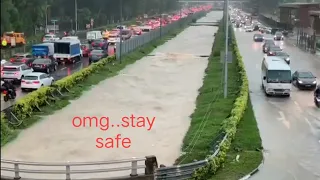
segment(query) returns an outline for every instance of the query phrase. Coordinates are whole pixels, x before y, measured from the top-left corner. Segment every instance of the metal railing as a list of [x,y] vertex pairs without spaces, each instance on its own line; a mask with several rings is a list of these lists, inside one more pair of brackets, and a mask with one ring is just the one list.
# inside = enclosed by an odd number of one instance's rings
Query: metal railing
[[186,164],[173,166],[168,167],[158,168],[155,173],[155,179],[158,180],[186,180],[192,177],[192,175],[194,172],[196,170],[207,165],[210,160],[216,156],[217,156],[220,151],[220,145],[227,139],[227,135],[225,133],[223,137],[222,135],[222,139],[219,140],[215,147],[216,148],[213,154],[209,157],[204,160],[194,162]]
[[123,56],[148,43],[152,41],[160,38],[167,34],[169,32],[173,30],[188,24],[192,22],[192,20],[196,19],[204,15],[206,13],[204,12],[200,12],[188,16],[180,20],[167,25],[162,27],[143,34],[134,38],[132,38],[128,40],[123,41],[121,44],[121,52],[120,49],[120,42],[116,42],[116,55],[117,59],[120,59],[120,56]]
[[[78,177],[90,179],[97,178],[111,178],[113,175],[119,178],[119,174],[123,178],[128,178],[138,176],[148,175],[153,174],[147,168],[147,161],[151,161],[149,160],[155,157],[150,156],[145,158],[134,158],[122,160],[108,161],[86,162],[77,162],[57,163],[53,163],[17,161],[1,159],[1,179],[19,179],[23,178],[34,179],[63,179],[70,180]],[[84,177],[89,174],[90,176]]]

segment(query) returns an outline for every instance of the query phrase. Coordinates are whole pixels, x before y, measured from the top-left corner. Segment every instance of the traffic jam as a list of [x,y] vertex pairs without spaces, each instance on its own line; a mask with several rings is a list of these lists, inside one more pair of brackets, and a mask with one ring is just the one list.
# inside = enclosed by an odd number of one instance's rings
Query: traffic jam
[[262,53],[264,54],[261,67],[262,75],[262,88],[266,96],[270,96],[279,95],[289,97],[291,93],[292,89],[292,85],[299,90],[307,90],[314,91],[314,102],[317,107],[320,108],[320,86],[317,81],[315,73],[307,69],[303,69],[292,71],[290,57],[289,53],[286,52],[283,47],[283,43],[284,39],[288,36],[288,31],[277,28],[271,28],[264,25],[257,20],[245,13],[237,9],[233,9],[231,15],[231,21],[236,29],[242,28],[246,33],[252,33],[254,42],[259,45],[261,42]]
[[[32,45],[31,51],[27,53],[19,53],[15,54],[9,59],[1,59],[1,83],[2,95],[5,102],[11,99],[15,99],[17,95],[17,88],[21,89],[21,92],[29,92],[40,88],[44,86],[48,86],[53,85],[54,81],[58,80],[92,64],[106,57],[113,55],[116,51],[115,43],[122,41],[124,41],[139,36],[166,25],[197,12],[210,9],[210,6],[198,6],[200,7],[185,8],[180,11],[175,12],[171,14],[163,14],[149,18],[137,18],[135,24],[128,26],[122,25],[118,25],[113,28],[100,31],[90,31],[86,32],[86,40],[81,39],[73,33],[64,33],[63,38],[52,32],[43,36],[42,43]],[[84,61],[87,61],[88,63],[75,70],[64,73],[60,73],[58,72],[64,70],[69,66],[73,66]],[[2,39],[2,45],[10,45],[6,39]],[[55,78],[55,74],[64,74],[59,76],[59,79]],[[19,42],[25,43],[20,36],[16,36],[20,38]],[[14,32],[8,32],[9,33],[14,34]]]

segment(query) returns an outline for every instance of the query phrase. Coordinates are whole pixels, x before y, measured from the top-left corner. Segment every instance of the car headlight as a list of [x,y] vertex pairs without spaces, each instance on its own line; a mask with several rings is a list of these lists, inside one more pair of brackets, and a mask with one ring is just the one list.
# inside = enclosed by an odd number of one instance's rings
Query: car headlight
[[254,39],[257,39],[257,37],[254,37]]
[[313,84],[316,84],[317,82],[318,81],[314,81]]
[[290,59],[289,58],[285,58],[286,61],[290,61]]
[[298,83],[302,83],[302,81],[298,80]]

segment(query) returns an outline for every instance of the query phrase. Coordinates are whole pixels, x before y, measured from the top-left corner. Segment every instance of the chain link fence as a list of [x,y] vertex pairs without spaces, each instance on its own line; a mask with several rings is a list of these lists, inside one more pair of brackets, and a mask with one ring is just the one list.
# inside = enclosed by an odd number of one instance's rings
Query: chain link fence
[[151,31],[139,36],[137,36],[128,40],[116,43],[116,55],[117,59],[121,59],[121,57],[148,43],[152,41],[160,38],[167,34],[171,31],[180,27],[182,27],[188,24],[193,22],[193,20],[197,19],[205,15],[205,12],[199,12],[184,18],[180,20],[159,28]]

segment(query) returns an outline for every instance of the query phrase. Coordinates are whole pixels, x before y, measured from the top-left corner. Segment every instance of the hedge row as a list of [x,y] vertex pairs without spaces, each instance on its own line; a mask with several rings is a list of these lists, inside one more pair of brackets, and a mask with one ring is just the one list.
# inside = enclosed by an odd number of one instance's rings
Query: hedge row
[[[164,43],[175,36],[185,28],[188,24],[185,24],[179,28],[171,30],[165,37],[161,39],[155,40],[139,48],[124,57],[122,64],[117,63],[115,56],[113,56],[103,59],[98,62],[93,64],[86,68],[74,73],[73,74],[55,82],[53,86],[47,87],[42,87],[39,89],[30,93],[27,95],[16,101],[11,110],[16,117],[20,120],[25,121],[21,125],[26,127],[34,122],[33,118],[32,120],[33,115],[41,110],[41,108],[53,102],[59,101],[60,98],[56,97],[61,97],[61,92],[67,92],[74,87],[78,87],[84,81],[88,79],[90,75],[96,74],[102,71],[108,71],[109,75],[123,68],[128,64],[132,63],[149,53],[158,46]],[[17,133],[16,127],[11,127],[8,123],[8,118],[6,118],[4,113],[1,113],[1,147],[13,138],[14,138]],[[112,69],[113,65],[116,69]],[[204,12],[203,16],[207,14]]]
[[[205,180],[209,179],[212,175],[216,173],[218,169],[222,166],[226,158],[227,153],[231,145],[231,143],[237,131],[237,126],[239,122],[242,118],[244,114],[246,109],[249,96],[249,92],[248,81],[246,73],[244,64],[238,48],[233,29],[231,26],[232,30],[230,35],[232,39],[231,47],[235,58],[237,58],[237,63],[239,70],[239,74],[241,77],[241,85],[239,95],[234,104],[233,108],[229,117],[224,120],[222,126],[222,130],[226,132],[227,138],[225,141],[220,144],[220,150],[217,156],[209,160],[209,164],[195,171],[191,178],[194,180]],[[221,33],[221,35],[225,36],[225,33]]]

